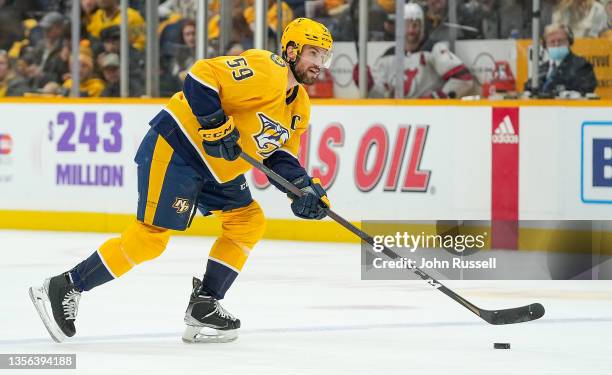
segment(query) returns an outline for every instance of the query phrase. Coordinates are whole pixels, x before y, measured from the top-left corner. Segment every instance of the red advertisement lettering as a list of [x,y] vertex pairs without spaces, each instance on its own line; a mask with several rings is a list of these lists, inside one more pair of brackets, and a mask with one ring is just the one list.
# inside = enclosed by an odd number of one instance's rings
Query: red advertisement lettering
[[344,131],[340,123],[332,123],[324,131],[321,137],[318,148],[318,156],[321,163],[321,167],[313,167],[312,172],[312,176],[320,179],[324,189],[328,189],[333,183],[337,175],[339,164],[338,155],[333,151],[332,147],[342,146],[344,142]]
[[402,191],[427,192],[427,190],[431,174],[431,171],[427,170],[420,170],[420,165],[425,145],[429,127],[428,125],[425,125],[416,127],[407,169],[402,188]]
[[[368,130],[361,139],[356,159],[354,172],[355,174],[355,181],[358,189],[365,192],[370,191],[377,185],[381,178],[386,162],[388,147],[388,135],[384,126],[380,124],[376,124],[368,129]],[[367,169],[370,153],[374,149],[374,162],[371,168]]]
[[390,167],[388,173],[384,188],[385,191],[396,191],[399,179],[399,175],[405,154],[407,142],[410,132],[410,125],[405,127],[399,126]]

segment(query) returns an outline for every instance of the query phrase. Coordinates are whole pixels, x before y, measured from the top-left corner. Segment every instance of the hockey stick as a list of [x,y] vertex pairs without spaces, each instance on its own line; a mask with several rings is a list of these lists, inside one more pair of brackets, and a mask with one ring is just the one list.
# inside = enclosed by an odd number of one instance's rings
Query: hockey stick
[[[460,304],[478,316],[489,324],[498,325],[511,324],[525,322],[535,320],[541,318],[545,313],[544,307],[539,303],[535,303],[521,307],[498,310],[486,310],[478,307],[448,288],[419,268],[415,266],[410,269],[423,280],[436,289],[440,291]],[[257,169],[261,171],[284,188],[299,197],[304,194],[301,190],[278,174],[244,152],[241,152],[240,157]],[[327,209],[327,215],[332,219],[359,237],[368,244],[374,246],[374,241],[372,237],[355,226],[330,209]],[[398,254],[386,247],[383,247],[382,253],[392,259],[401,258]]]

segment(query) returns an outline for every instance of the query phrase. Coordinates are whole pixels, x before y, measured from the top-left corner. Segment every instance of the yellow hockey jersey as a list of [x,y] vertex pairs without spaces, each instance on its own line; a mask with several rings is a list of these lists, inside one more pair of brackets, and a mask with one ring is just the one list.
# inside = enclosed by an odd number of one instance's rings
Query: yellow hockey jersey
[[288,67],[282,58],[268,51],[251,49],[238,56],[225,56],[197,61],[190,70],[186,78],[183,90],[175,94],[164,109],[149,124],[166,139],[179,155],[206,168],[197,168],[206,175],[206,169],[218,183],[230,181],[249,170],[251,165],[241,159],[230,161],[210,156],[204,150],[198,130],[202,127],[197,117],[209,115],[222,108],[227,116],[233,116],[235,125],[240,134],[241,146],[244,152],[261,161],[269,157],[275,152],[285,152],[297,158],[301,134],[307,129],[310,111],[310,102],[305,89],[300,84],[287,91]]

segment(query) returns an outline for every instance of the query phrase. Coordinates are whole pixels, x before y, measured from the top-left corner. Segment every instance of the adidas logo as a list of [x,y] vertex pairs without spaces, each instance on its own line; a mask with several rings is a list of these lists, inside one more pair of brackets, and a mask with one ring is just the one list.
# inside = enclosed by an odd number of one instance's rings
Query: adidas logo
[[492,143],[497,144],[519,144],[519,137],[516,133],[513,126],[512,121],[508,115],[504,117],[501,123],[499,123],[492,136]]

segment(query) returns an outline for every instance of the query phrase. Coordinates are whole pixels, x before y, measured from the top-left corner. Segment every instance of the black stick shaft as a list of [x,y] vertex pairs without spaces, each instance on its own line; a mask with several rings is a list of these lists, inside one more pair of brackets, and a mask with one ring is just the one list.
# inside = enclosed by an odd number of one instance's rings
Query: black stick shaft
[[[426,272],[415,266],[411,268],[414,273],[430,285],[448,296],[481,318],[481,309],[468,301],[426,273]],[[244,152],[240,153],[241,158],[246,161],[254,167],[264,173],[287,190],[299,197],[305,194],[301,190],[278,174]],[[330,209],[327,209],[327,215],[332,219],[359,237],[370,245],[374,246],[374,241],[372,237],[358,228],[348,221]],[[395,259],[400,257],[397,253],[384,246],[382,252],[390,258]]]

